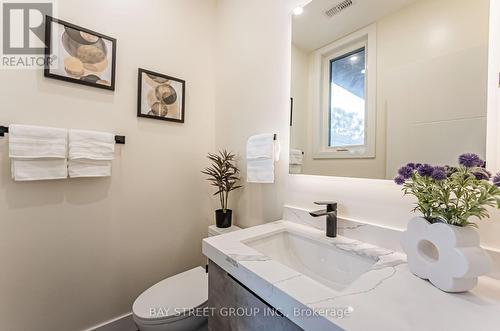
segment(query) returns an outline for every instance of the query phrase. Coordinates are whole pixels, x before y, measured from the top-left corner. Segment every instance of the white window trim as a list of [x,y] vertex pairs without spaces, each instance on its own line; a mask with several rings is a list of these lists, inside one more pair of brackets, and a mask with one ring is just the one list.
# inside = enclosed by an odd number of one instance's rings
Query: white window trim
[[[313,57],[312,90],[313,122],[313,159],[328,159],[375,158],[376,136],[376,98],[377,62],[376,25],[372,24],[324,47],[314,52]],[[365,123],[365,137],[367,144],[363,146],[350,146],[345,148],[329,147],[329,140],[330,80],[330,60],[340,56],[350,50],[358,49],[364,46],[366,47],[366,99],[367,115]]]

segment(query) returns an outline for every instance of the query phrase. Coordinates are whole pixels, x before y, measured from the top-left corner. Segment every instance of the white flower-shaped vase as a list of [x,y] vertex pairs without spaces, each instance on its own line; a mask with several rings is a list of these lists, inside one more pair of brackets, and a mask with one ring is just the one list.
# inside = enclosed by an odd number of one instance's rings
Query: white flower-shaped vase
[[491,271],[491,261],[489,256],[480,246],[480,239],[477,230],[472,227],[459,227],[442,223],[430,224],[425,218],[417,217],[408,222],[407,230],[403,233],[401,241],[402,247],[406,254],[409,268],[412,273],[421,278],[429,280],[436,287],[446,292],[462,292],[470,290],[476,286],[478,277]]

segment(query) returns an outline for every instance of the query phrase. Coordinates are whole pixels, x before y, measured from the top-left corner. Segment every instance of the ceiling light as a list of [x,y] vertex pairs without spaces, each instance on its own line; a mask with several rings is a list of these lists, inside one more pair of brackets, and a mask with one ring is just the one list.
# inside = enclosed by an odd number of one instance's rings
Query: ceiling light
[[350,59],[351,62],[355,62],[358,61],[358,56],[354,55],[355,56],[351,56]]
[[303,7],[297,7],[293,10],[293,14],[297,16],[302,14],[304,10]]

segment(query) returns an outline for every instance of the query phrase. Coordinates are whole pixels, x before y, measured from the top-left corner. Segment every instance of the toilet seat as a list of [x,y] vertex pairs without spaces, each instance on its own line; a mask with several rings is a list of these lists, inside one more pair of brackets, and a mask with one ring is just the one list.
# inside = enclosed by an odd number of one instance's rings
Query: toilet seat
[[192,316],[190,309],[202,308],[206,306],[208,299],[208,276],[204,268],[198,267],[166,279],[154,285],[141,294],[135,301],[133,305],[133,309],[134,319],[139,320],[142,324],[153,325],[170,324]]

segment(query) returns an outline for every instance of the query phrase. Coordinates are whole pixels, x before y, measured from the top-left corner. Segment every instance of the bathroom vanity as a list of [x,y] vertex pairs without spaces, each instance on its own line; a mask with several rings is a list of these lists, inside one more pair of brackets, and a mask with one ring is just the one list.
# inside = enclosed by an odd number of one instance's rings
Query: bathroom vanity
[[[404,255],[398,252],[344,237],[327,238],[322,230],[293,221],[283,220],[208,239],[203,240],[203,252],[210,259],[209,274],[209,303],[216,313],[209,319],[209,328],[213,330],[346,330],[471,330],[480,324],[482,330],[496,330],[500,324],[500,282],[491,278],[481,277],[478,285],[471,293],[449,294],[436,289],[430,283],[416,277],[408,271]],[[230,307],[241,309],[228,316]]]
[[277,310],[259,297],[247,287],[216,264],[210,261],[209,264],[209,297],[208,306],[214,309],[214,314],[209,320],[209,330],[226,331],[236,330],[255,331],[269,330],[278,331],[298,331],[302,329],[296,325]]

